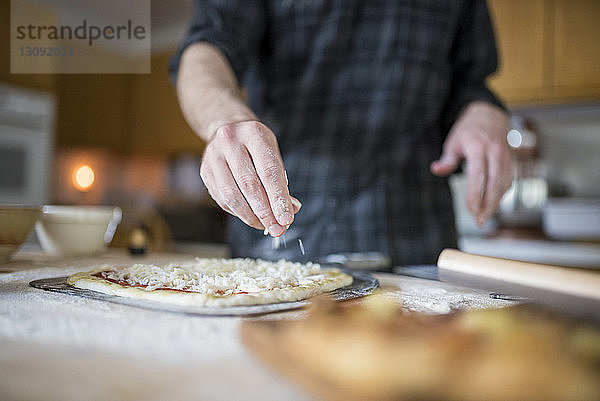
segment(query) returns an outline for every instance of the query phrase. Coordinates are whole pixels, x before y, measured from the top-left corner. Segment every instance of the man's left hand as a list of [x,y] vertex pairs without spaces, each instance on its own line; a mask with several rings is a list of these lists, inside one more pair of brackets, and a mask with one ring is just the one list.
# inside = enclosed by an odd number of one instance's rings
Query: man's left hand
[[469,104],[451,129],[444,144],[442,155],[439,160],[433,162],[430,167],[432,173],[438,176],[447,176],[453,173],[458,167],[461,160],[466,159],[467,189],[467,206],[469,210],[476,218],[477,224],[481,226],[496,210],[502,197],[511,184],[513,179],[512,160],[506,137],[508,126],[508,119],[506,113],[496,106],[485,102],[474,102]]

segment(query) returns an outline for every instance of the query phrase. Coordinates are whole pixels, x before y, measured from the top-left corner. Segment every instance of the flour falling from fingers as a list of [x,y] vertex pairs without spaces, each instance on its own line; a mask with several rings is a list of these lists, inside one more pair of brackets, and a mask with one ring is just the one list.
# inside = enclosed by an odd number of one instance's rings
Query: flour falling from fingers
[[[272,237],[272,249],[276,250],[279,249],[282,243],[284,248],[287,248],[287,244],[286,235],[284,234],[280,237]],[[301,254],[305,257],[305,249],[301,238],[297,238]],[[277,209],[286,209],[282,207],[283,199],[280,198],[276,204]],[[287,170],[283,170],[287,187],[289,184],[288,176],[287,174]],[[263,233],[265,236],[269,235],[268,229],[265,229]],[[290,227],[288,226],[285,228],[287,229]],[[284,211],[288,211],[287,209]]]
[[[279,249],[281,242],[283,242],[285,248],[286,246],[287,248],[287,243],[285,238],[285,234],[281,237],[273,237],[272,240],[272,249],[276,249],[275,250]],[[305,248],[303,242],[301,238],[297,238],[297,239],[301,254],[304,256],[306,255]],[[268,230],[265,229],[263,233],[265,236],[269,235]]]
[[298,238],[298,242],[300,249],[301,252],[304,257],[305,255],[305,249],[302,241],[301,238]]

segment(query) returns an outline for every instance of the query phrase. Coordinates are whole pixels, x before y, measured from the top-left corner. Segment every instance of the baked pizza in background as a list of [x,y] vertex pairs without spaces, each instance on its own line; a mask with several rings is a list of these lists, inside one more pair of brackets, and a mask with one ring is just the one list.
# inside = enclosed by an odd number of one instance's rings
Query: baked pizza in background
[[520,306],[498,309],[463,311],[442,315],[430,315],[407,311],[393,301],[378,295],[371,295],[362,302],[338,303],[326,299],[313,301],[309,318],[295,321],[244,321],[242,327],[242,338],[246,345],[278,371],[310,390],[322,400],[470,400],[533,401],[600,400],[600,326],[567,318],[530,306]]

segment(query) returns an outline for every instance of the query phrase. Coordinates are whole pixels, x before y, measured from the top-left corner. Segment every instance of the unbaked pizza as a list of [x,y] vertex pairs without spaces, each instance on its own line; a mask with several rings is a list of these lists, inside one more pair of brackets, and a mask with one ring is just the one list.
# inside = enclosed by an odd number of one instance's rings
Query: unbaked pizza
[[323,269],[320,265],[312,263],[295,263],[283,260],[276,262],[270,262],[258,259],[198,259],[194,261],[176,264],[159,265],[149,264],[135,264],[128,266],[105,266],[86,272],[77,273],[69,277],[67,283],[73,286],[112,295],[179,305],[189,305],[218,307],[223,306],[254,305],[297,301],[334,290],[351,284],[353,280],[351,276],[337,269]]

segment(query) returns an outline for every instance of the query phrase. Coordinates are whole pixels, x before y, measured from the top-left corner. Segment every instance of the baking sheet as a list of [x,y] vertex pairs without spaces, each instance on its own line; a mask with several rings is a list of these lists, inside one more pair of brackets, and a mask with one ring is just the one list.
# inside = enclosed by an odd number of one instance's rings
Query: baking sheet
[[[142,308],[179,313],[202,315],[227,316],[240,315],[251,315],[269,313],[296,309],[310,304],[310,300],[259,305],[253,305],[218,307],[194,306],[183,306],[144,300],[140,300],[106,294],[90,290],[77,288],[67,284],[67,276],[30,281],[29,285],[42,290],[67,294]],[[370,274],[366,272],[343,270],[353,277],[353,284],[340,288],[329,293],[329,295],[333,300],[342,301],[366,296],[379,287],[379,282]]]

